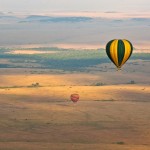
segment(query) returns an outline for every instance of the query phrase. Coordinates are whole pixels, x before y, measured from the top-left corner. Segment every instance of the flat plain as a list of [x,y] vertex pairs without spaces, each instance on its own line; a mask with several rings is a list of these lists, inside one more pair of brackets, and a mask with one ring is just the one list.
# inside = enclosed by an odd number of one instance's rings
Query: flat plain
[[[149,76],[150,72],[149,67],[150,63],[149,59],[150,57],[149,53],[134,53],[130,60],[124,65],[121,71],[117,71],[111,62],[106,58],[104,50],[72,50],[52,48],[34,48],[22,49],[22,53],[14,53],[19,49],[7,49],[1,48],[0,53],[0,60],[1,64],[0,73],[0,150],[85,150],[100,150],[150,150],[150,144],[150,83]],[[71,93],[78,93],[81,99],[75,104],[71,102],[70,97]],[[38,51],[46,51],[46,53],[38,53]]]

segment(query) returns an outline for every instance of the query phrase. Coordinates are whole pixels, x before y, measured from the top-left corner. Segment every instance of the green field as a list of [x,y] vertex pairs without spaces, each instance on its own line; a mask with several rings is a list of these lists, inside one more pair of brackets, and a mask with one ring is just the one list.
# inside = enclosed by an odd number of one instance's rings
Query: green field
[[[30,50],[41,51],[55,51],[55,53],[45,54],[11,54],[11,51],[13,51],[16,49],[11,49],[1,48],[0,51],[0,59],[4,59],[8,61],[5,63],[0,64],[0,68],[30,68],[49,69],[55,69],[67,71],[79,71],[86,72],[86,68],[95,66],[99,64],[106,63],[111,63],[106,54],[104,49],[100,49],[96,50],[92,49],[93,50],[85,50],[63,49],[55,48],[51,47],[53,48],[37,48],[23,49],[19,49],[21,50],[32,51]],[[150,53],[133,53],[133,54],[130,60],[142,60],[149,61],[150,59]]]

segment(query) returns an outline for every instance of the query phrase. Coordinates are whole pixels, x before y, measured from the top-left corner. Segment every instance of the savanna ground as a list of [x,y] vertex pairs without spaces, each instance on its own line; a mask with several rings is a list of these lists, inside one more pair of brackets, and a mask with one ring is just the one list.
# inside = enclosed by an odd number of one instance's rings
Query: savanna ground
[[[78,51],[73,49],[45,48],[10,49],[0,48],[0,150],[87,150],[150,150],[150,82],[149,78],[150,72],[149,68],[150,62],[150,53],[134,53],[131,58],[126,64],[121,71],[117,71],[114,66],[108,59],[104,50],[82,50]],[[73,104],[70,100],[70,94],[77,93],[81,96],[78,104]]]

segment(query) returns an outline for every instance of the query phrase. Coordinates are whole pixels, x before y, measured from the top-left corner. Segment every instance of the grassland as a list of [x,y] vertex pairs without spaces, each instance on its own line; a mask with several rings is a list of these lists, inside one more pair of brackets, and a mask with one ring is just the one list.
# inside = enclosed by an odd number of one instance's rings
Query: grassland
[[[1,48],[0,51],[0,150],[93,150],[150,150],[150,130],[149,126],[150,122],[150,82],[149,77],[150,53],[134,53],[129,61],[123,66],[122,71],[117,72],[113,65],[108,59],[103,49],[93,50],[80,50],[70,49],[48,48],[29,48],[25,49],[11,48]],[[78,104],[73,104],[70,100],[70,94],[77,93],[81,96]],[[53,52],[51,53],[37,53],[39,51]],[[17,50],[20,50],[19,53],[12,53]],[[21,49],[24,53],[20,54]],[[37,51],[31,54],[31,51]]]

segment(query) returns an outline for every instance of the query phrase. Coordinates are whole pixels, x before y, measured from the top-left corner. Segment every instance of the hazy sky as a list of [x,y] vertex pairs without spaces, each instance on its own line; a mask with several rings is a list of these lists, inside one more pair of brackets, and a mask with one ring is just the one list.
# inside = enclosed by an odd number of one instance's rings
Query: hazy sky
[[122,12],[135,11],[137,12],[146,11],[150,12],[150,0],[0,0],[0,11],[22,11],[33,12],[52,11],[120,11]]

